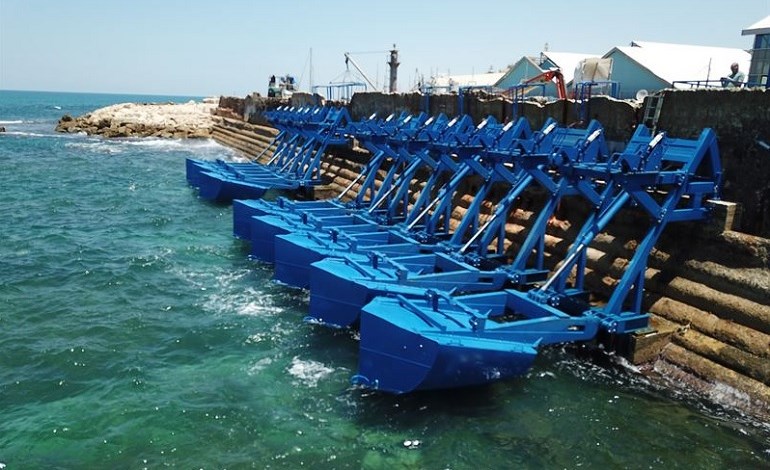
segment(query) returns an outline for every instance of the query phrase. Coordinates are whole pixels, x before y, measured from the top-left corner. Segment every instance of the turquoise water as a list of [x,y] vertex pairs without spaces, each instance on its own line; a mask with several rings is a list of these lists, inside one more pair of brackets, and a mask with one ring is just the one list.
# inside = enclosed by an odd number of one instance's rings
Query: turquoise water
[[770,463],[770,428],[732,412],[661,389],[612,358],[593,358],[560,349],[547,350],[527,377],[482,388],[394,397],[352,389],[348,379],[356,371],[357,345],[355,334],[301,324],[307,305],[307,293],[271,283],[271,267],[246,260],[247,246],[231,238],[232,208],[203,203],[185,183],[184,157],[211,158],[232,156],[216,143],[144,139],[111,140],[52,132],[57,119],[64,113],[76,115],[119,101],[187,101],[183,98],[0,91],[0,157],[0,394],[0,468],[300,468],[413,468],[417,469],[512,468],[766,468]]

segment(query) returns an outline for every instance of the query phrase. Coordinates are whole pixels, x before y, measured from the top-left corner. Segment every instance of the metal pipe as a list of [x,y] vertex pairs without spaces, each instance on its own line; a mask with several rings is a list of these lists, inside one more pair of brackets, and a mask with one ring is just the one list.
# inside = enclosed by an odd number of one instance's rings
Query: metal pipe
[[394,184],[393,183],[386,193],[366,212],[370,213],[370,215],[373,211],[377,209],[398,186],[398,185]]
[[580,253],[586,246],[584,243],[580,243],[577,247],[575,251],[570,255],[553,275],[539,290],[542,292],[546,291],[550,286],[562,273],[567,267],[571,267],[572,262]]
[[363,177],[365,172],[361,172],[340,194],[335,197],[335,199],[340,200],[347,192],[351,190],[354,185]]
[[460,250],[459,253],[464,253],[477,238],[482,235],[492,222],[499,216],[501,212],[495,212],[475,234],[471,238]]

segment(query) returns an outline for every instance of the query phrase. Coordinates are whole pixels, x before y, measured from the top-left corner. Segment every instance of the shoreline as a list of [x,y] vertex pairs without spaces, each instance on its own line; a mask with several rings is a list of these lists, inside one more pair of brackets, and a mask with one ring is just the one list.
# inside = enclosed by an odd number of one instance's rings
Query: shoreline
[[57,132],[70,133],[85,133],[89,135],[98,135],[109,138],[128,137],[193,138],[210,138],[214,125],[220,120],[214,113],[219,103],[219,98],[207,98],[199,102],[191,100],[186,103],[121,103],[97,109],[89,113],[76,117],[66,114],[60,118],[55,129]]

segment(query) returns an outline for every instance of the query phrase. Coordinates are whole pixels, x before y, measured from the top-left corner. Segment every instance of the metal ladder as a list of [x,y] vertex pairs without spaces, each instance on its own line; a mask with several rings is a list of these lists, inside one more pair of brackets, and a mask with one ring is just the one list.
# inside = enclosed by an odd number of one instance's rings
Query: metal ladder
[[657,131],[657,125],[660,115],[663,103],[664,95],[663,93],[656,93],[648,96],[647,102],[643,116],[642,124],[651,129],[653,134]]

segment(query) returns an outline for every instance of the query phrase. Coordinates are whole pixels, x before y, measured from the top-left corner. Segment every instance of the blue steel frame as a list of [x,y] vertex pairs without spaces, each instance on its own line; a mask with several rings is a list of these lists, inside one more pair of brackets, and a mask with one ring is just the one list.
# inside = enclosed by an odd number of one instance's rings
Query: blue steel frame
[[[469,273],[464,280],[462,271],[452,274],[458,283],[483,290],[477,268],[498,262],[503,251],[507,216],[524,189],[536,183],[550,194],[510,264],[497,264],[493,272],[504,273],[513,289],[458,296],[439,283],[432,288],[427,277],[396,298],[374,298],[362,318],[362,374],[357,380],[369,386],[379,387],[378,376],[387,377],[382,389],[399,393],[413,389],[468,385],[492,379],[477,371],[487,360],[505,376],[526,370],[541,344],[592,339],[601,330],[614,334],[627,334],[647,327],[649,315],[642,310],[647,257],[669,222],[705,220],[709,214],[707,200],[719,198],[722,171],[715,133],[706,128],[697,139],[674,139],[662,133],[655,136],[640,125],[623,152],[608,156],[601,126],[593,121],[586,130],[557,128],[554,121],[532,135],[525,120],[503,126],[490,117],[476,127],[466,114],[455,118],[401,115],[352,121],[344,108],[279,108],[267,114],[280,131],[270,144],[274,154],[267,165],[187,161],[188,181],[197,185],[212,175],[271,182],[279,177],[308,181],[319,178],[317,170],[326,147],[358,139],[373,155],[361,173],[336,199],[335,204],[361,180],[362,192],[352,203],[377,231],[397,222],[402,223],[389,231],[413,238],[413,246],[445,252],[447,262],[453,258]],[[585,287],[589,245],[629,205],[646,216],[650,223],[605,304],[590,305]],[[582,197],[594,208],[550,278],[543,267],[547,223],[564,196]],[[367,232],[333,224],[339,217],[317,217],[300,209],[299,219],[313,230],[323,226],[333,244],[346,239],[351,251],[376,251],[370,260],[375,270],[378,263],[388,263],[398,270],[409,270],[423,263],[393,255],[415,252],[390,245],[366,246]],[[473,175],[482,181],[464,216],[452,232],[450,223],[452,203],[464,181]],[[494,184],[505,183],[510,189],[482,225],[481,208]],[[436,366],[390,345],[415,344],[433,344]],[[410,197],[411,182],[420,168],[429,174],[417,198]],[[421,363],[404,381],[388,372],[390,367]],[[386,160],[391,162],[383,183],[377,188],[375,174]],[[446,375],[437,365],[455,364],[458,373]],[[467,353],[475,356],[472,367],[461,362]],[[292,205],[282,198],[276,210]]]

